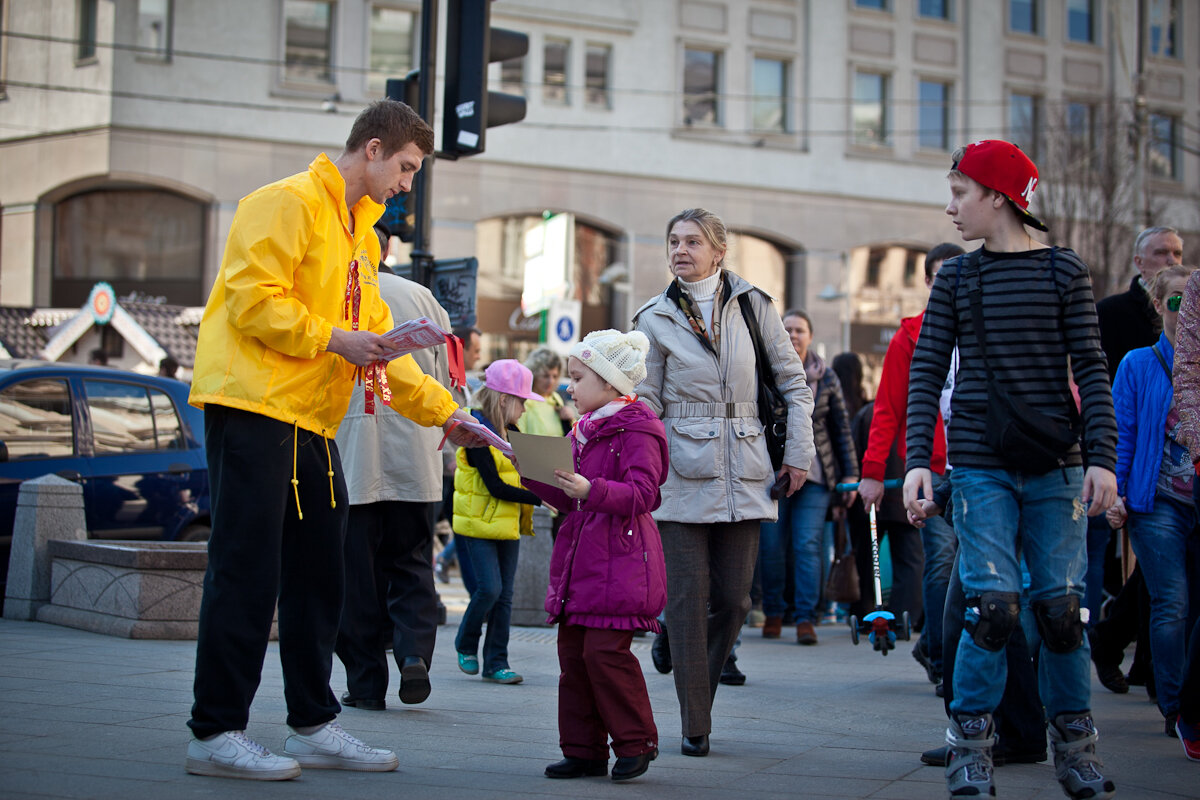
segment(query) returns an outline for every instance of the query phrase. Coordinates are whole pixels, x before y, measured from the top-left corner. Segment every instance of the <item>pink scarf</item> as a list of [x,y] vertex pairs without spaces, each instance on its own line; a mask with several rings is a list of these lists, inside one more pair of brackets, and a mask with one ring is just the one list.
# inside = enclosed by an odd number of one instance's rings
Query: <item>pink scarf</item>
[[598,421],[614,415],[626,406],[637,401],[637,396],[634,392],[620,397],[593,411],[583,414],[577,421],[572,429],[572,434],[581,446],[587,442],[591,436],[595,434]]

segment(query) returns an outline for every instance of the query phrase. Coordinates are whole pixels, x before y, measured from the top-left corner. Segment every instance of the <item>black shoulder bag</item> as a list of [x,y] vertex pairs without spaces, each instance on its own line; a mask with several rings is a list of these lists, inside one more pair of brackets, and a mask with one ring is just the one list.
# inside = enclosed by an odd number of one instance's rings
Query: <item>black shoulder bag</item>
[[757,395],[758,415],[763,427],[768,451],[773,468],[777,471],[782,467],[787,437],[788,405],[786,398],[778,387],[762,336],[761,330],[748,293],[743,291],[737,298],[754,346],[757,372]]
[[[1079,440],[1078,412],[1071,406],[1069,416],[1071,424],[1063,424],[1010,394],[999,385],[987,356],[982,310],[981,272],[976,258],[975,269],[967,274],[969,296],[973,327],[987,371],[988,405],[987,442],[1011,469],[1039,476],[1057,468],[1065,469],[1065,458]],[[1054,255],[1051,251],[1052,273]],[[1060,328],[1061,332],[1061,306],[1060,302]]]

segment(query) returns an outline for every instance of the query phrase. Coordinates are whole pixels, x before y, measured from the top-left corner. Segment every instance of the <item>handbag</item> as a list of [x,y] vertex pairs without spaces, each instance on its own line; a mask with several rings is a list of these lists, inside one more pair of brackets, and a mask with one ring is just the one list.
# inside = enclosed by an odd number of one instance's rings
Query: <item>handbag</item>
[[[976,268],[967,276],[969,298],[974,332],[979,344],[986,371],[989,421],[986,438],[989,445],[1013,470],[1040,475],[1057,468],[1064,468],[1066,457],[1079,441],[1079,419],[1077,410],[1071,404],[1068,414],[1071,423],[1065,424],[1047,415],[1004,390],[996,378],[987,355],[982,314],[982,296],[980,272],[976,261]],[[1053,272],[1054,254],[1051,250],[1051,268]]]
[[762,425],[768,451],[774,470],[778,471],[782,467],[787,438],[788,402],[778,387],[769,359],[758,321],[748,294],[744,292],[737,297],[754,347],[756,360],[758,417]]
[[836,557],[830,570],[825,589],[825,600],[837,603],[855,603],[862,599],[854,548],[846,549],[846,523],[844,515],[840,520],[835,521],[835,549]]

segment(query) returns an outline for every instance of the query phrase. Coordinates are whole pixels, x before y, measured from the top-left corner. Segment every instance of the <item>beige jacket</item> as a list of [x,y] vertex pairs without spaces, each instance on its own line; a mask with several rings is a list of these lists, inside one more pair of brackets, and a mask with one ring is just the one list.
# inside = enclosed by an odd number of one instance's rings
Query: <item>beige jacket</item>
[[[356,385],[345,417],[336,436],[345,474],[350,504],[359,505],[385,501],[436,502],[442,499],[442,457],[437,448],[443,434],[440,428],[422,427],[380,402],[376,403],[374,415],[365,414],[363,386]],[[451,328],[448,315],[426,287],[398,276],[379,272],[379,293],[397,323],[426,316],[447,331]],[[449,383],[448,362],[445,345],[439,345],[413,353],[413,358],[422,371],[445,386]]]
[[729,288],[722,305],[719,355],[714,355],[695,335],[681,309],[664,292],[644,305],[634,317],[634,327],[650,338],[646,380],[636,389],[639,396],[664,419],[670,451],[670,473],[662,489],[663,503],[653,516],[657,521],[708,523],[777,519],[777,503],[767,495],[774,477],[757,411],[757,376],[753,344],[736,296],[749,292],[778,383],[790,406],[785,464],[808,470],[815,453],[811,422],[813,398],[805,379],[805,371],[767,295],[728,270]]

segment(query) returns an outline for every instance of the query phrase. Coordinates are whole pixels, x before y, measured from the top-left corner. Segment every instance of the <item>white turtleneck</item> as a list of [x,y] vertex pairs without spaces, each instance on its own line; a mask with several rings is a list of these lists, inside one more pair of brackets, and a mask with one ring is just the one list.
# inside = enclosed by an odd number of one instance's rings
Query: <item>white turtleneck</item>
[[698,306],[707,331],[712,331],[712,319],[714,306],[715,294],[720,278],[719,268],[712,276],[695,282],[690,282],[680,279],[680,284],[688,293]]

